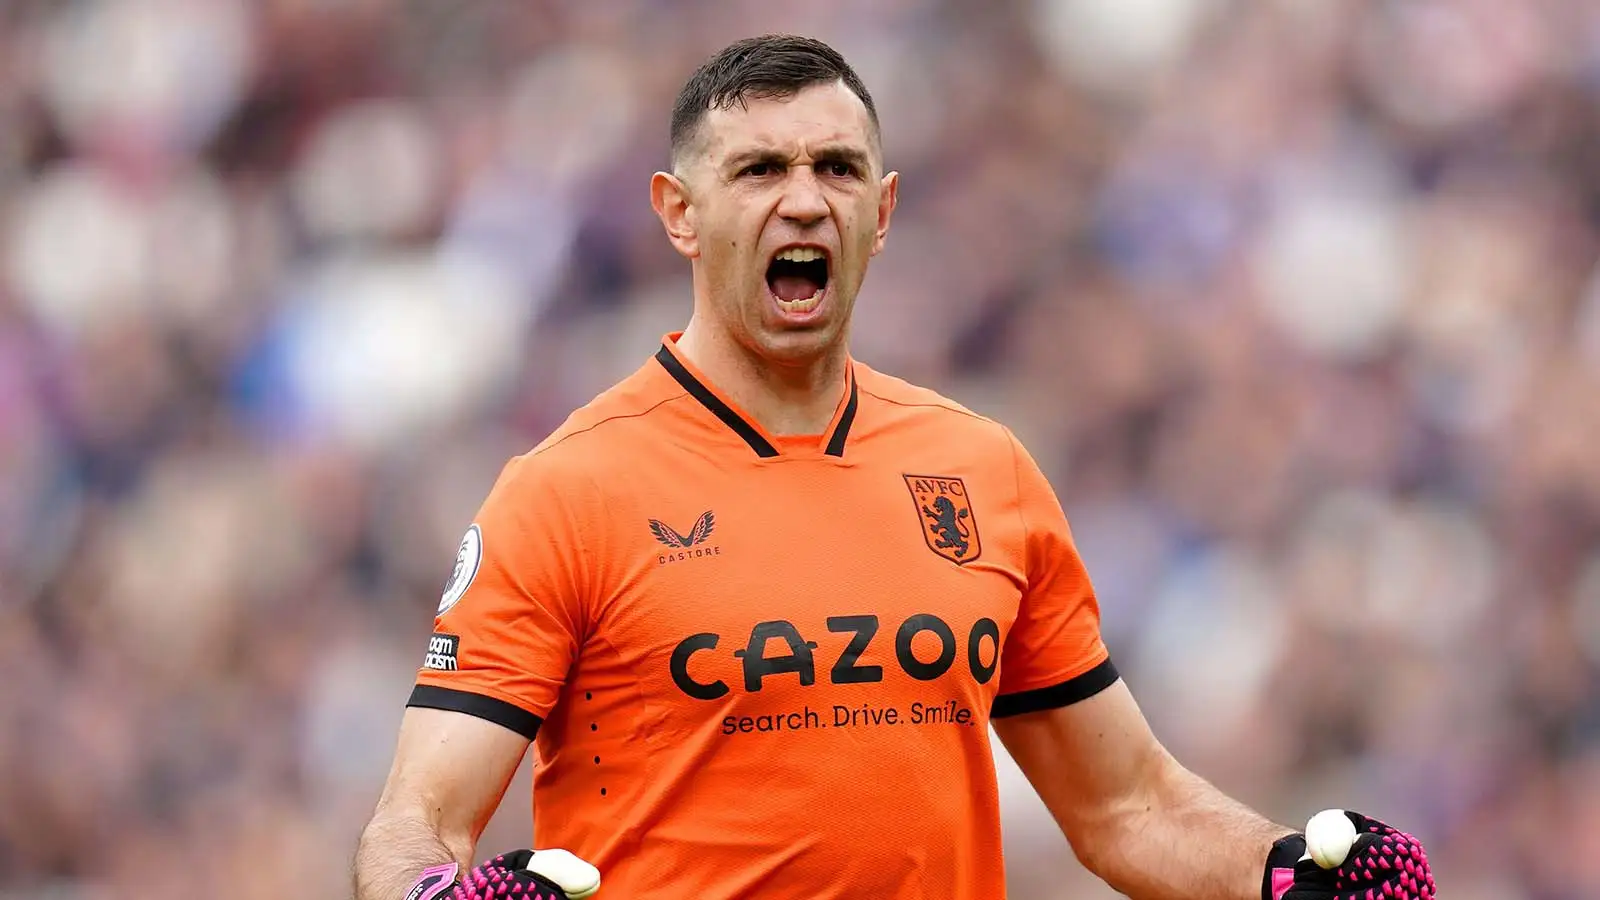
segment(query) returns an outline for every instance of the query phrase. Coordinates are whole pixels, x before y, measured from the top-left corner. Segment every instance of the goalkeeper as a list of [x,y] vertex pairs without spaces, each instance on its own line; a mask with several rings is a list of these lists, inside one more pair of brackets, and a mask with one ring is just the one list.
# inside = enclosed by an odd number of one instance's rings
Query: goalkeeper
[[[1305,837],[1236,803],[1181,766],[1157,742],[1100,638],[1098,603],[1055,495],[1034,460],[1006,427],[851,358],[848,323],[871,258],[885,245],[900,179],[884,167],[876,107],[858,76],[832,48],[808,39],[773,35],[737,42],[703,65],[682,89],[672,115],[670,171],[652,176],[650,200],[672,246],[691,263],[693,311],[683,332],[666,335],[654,356],[503,471],[461,543],[403,721],[391,773],[355,856],[355,900],[473,900],[490,897],[740,900],[996,900],[1006,896],[990,726],[1032,783],[1082,862],[1118,891],[1141,900],[1428,900],[1435,892],[1425,853],[1414,838],[1352,812],[1357,839],[1341,863],[1328,870],[1305,858]],[[479,863],[478,840],[531,742],[537,745],[532,846]]]

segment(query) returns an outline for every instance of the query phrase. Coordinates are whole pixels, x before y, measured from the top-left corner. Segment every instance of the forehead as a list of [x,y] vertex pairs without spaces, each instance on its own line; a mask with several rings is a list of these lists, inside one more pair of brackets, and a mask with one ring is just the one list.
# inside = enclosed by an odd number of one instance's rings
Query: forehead
[[755,148],[790,150],[821,143],[855,145],[868,152],[874,147],[871,121],[864,102],[841,82],[809,86],[789,98],[748,98],[743,107],[736,104],[729,108],[709,110],[703,124],[707,150],[713,161],[732,153]]

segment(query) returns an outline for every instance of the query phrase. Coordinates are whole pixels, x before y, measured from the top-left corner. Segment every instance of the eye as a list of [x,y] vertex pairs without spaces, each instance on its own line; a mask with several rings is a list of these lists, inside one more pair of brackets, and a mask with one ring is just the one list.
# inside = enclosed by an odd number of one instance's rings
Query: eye
[[821,168],[824,173],[835,177],[844,178],[849,177],[855,174],[855,168],[851,163],[840,161],[831,161],[823,164]]
[[760,178],[768,176],[775,173],[776,169],[773,164],[765,162],[751,164],[740,171],[741,176]]

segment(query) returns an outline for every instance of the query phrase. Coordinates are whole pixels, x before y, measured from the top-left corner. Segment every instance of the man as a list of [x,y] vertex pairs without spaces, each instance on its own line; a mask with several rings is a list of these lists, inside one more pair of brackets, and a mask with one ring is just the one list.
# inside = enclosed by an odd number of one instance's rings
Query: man
[[[870,260],[885,245],[900,179],[883,166],[876,111],[865,87],[835,50],[809,39],[770,36],[732,44],[691,77],[673,110],[671,172],[653,176],[650,199],[673,246],[692,263],[694,313],[637,372],[593,401],[530,453],[509,463],[462,542],[403,724],[391,775],[356,855],[357,900],[589,895],[600,881],[618,898],[1002,898],[1005,893],[990,725],[1043,798],[1082,862],[1117,889],[1135,898],[1193,898],[1432,897],[1426,860],[1414,839],[1352,813],[1363,835],[1341,869],[1303,861],[1304,838],[1241,807],[1180,766],[1155,740],[1099,637],[1097,603],[1060,507],[1039,468],[1005,427],[850,359],[850,316]],[[531,741],[537,740],[535,846],[468,870],[480,835]]]

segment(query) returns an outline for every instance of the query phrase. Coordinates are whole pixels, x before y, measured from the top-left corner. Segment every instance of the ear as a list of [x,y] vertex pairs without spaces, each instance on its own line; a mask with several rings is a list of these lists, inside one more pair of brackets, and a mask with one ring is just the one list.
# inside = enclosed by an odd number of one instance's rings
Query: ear
[[655,172],[650,181],[651,205],[660,220],[674,248],[684,257],[692,259],[699,257],[698,236],[694,221],[695,213],[687,187],[678,177],[666,172]]
[[876,233],[871,255],[876,255],[883,249],[893,213],[897,204],[897,197],[899,177],[898,172],[891,172],[883,176],[877,214]]

